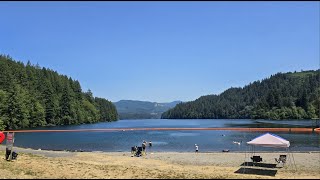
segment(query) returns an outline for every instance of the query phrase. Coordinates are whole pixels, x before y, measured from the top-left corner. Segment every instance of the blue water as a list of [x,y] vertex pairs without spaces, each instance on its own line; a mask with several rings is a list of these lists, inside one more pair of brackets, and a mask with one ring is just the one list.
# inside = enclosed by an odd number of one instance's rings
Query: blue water
[[[200,152],[205,152],[220,151],[227,148],[231,151],[246,151],[249,147],[244,143],[264,133],[258,132],[217,131],[201,130],[203,131],[128,131],[106,132],[61,132],[39,133],[15,133],[15,146],[28,148],[39,149],[65,150],[78,151],[115,151],[126,152],[130,151],[131,147],[136,145],[140,147],[143,140],[152,141],[153,147],[147,147],[147,151],[161,151],[194,152],[194,144],[198,144]],[[143,128],[170,127],[168,128],[179,127],[185,128],[194,127],[289,127],[309,127],[313,125],[314,121],[310,120],[293,120],[281,121],[237,119],[206,119],[178,120],[156,119],[145,119],[143,120],[120,120],[116,122],[90,124],[84,125],[62,126],[39,128],[34,129],[75,129],[128,128]],[[291,145],[290,147],[292,151],[320,151],[320,135],[315,133],[273,133],[290,141]],[[256,148],[257,151],[261,151],[270,150],[270,148]],[[233,141],[242,142],[240,145],[233,143]],[[272,150],[280,151],[284,149],[274,149]]]

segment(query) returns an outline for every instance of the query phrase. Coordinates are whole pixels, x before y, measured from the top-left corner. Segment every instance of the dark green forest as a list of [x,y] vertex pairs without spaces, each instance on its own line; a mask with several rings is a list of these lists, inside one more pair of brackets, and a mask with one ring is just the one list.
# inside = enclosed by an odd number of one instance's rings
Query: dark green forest
[[242,88],[236,88],[232,87],[218,95],[211,95],[203,96],[193,101],[178,104],[175,108],[169,110],[162,114],[162,119],[242,119],[246,118],[253,119],[272,119],[276,120],[281,119],[310,119],[319,118],[320,98],[319,75],[319,71],[312,70],[308,71],[282,73],[278,73],[266,79],[256,81]]
[[118,115],[115,106],[109,101],[103,98],[94,97],[91,91],[83,92],[82,91],[79,81],[75,80],[67,76],[58,74],[56,71],[36,65],[32,65],[29,60],[26,65],[20,61],[16,61],[7,55],[0,55],[0,130],[7,130],[27,128],[43,126],[66,125],[112,121],[118,120]]

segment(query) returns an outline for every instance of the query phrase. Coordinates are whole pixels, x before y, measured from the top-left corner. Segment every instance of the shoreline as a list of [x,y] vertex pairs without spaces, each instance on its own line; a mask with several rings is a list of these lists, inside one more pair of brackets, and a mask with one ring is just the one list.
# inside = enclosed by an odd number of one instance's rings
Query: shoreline
[[[23,149],[27,149],[37,151],[41,150],[42,151],[64,152],[91,152],[96,153],[94,152],[113,153],[126,153],[131,151],[127,150],[129,151],[110,151],[92,150],[84,150],[80,149],[78,150],[60,149],[37,149],[28,147],[24,147],[14,146],[14,148]],[[234,150],[236,151],[223,152],[222,150],[220,151],[199,151],[199,153],[248,153],[253,152],[249,150],[247,151],[242,151]],[[314,150],[309,150],[311,151],[306,150],[298,151],[300,150],[291,151],[289,148],[289,152],[292,153],[320,153],[320,148],[318,151]],[[156,151],[152,150],[152,152],[161,153],[194,153],[194,151]],[[254,152],[261,153],[282,153],[287,152],[285,149],[284,150],[272,151],[267,151],[265,150],[261,151],[257,150]],[[0,150],[5,150],[5,145],[0,144]],[[149,150],[150,149],[147,149],[147,153]]]

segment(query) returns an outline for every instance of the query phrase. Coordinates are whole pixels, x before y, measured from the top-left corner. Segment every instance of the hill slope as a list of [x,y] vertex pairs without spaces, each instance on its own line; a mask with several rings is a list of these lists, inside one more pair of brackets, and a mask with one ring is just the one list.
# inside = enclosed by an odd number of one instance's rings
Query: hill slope
[[193,101],[179,104],[174,108],[169,110],[162,114],[162,118],[195,119],[202,119],[206,118],[210,119],[239,118],[266,119],[304,119],[319,118],[320,97],[319,76],[319,70],[315,71],[311,70],[312,71],[293,72],[295,73],[278,73],[267,79],[260,81],[256,81],[242,88],[230,88],[219,95],[211,95],[203,96]]
[[121,100],[119,101],[114,103],[119,114],[119,118],[122,119],[145,119],[160,118],[162,113],[173,107],[177,104],[181,102],[182,101],[175,101],[168,103],[160,103],[144,101],[128,100]]

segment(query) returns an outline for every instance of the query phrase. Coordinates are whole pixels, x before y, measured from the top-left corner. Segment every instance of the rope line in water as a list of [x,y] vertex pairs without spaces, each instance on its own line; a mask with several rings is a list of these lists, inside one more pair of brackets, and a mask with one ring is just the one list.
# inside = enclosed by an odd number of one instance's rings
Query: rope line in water
[[320,128],[314,128],[316,129],[310,128],[222,128],[216,127],[214,128],[115,128],[95,129],[74,129],[46,130],[7,130],[2,132],[6,132],[25,133],[46,132],[102,132],[123,131],[166,131],[189,130],[193,130],[191,131],[198,130],[218,130],[239,131],[260,132],[303,132],[303,133],[307,132],[311,133],[313,132],[320,133]]

